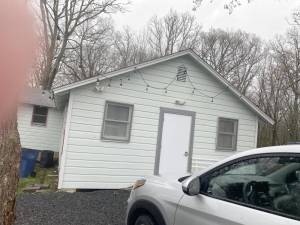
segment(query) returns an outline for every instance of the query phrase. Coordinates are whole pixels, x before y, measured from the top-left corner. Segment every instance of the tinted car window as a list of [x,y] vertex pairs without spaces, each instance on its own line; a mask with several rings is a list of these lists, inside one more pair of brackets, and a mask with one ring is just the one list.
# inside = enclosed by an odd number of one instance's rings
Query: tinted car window
[[202,182],[204,187],[201,191],[205,194],[214,197],[239,203],[275,213],[299,219],[300,217],[300,157],[285,157],[267,157],[248,159],[232,163],[218,169],[203,178]]

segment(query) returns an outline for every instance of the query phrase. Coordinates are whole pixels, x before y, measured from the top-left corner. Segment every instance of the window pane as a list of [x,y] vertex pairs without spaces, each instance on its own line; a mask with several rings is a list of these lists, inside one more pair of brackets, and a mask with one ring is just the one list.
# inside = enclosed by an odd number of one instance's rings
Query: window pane
[[255,164],[250,164],[248,165],[242,166],[235,168],[231,168],[233,169],[227,172],[226,171],[226,175],[255,175],[257,173],[257,169]]
[[33,115],[32,119],[32,123],[42,124],[46,124],[47,118],[47,116],[41,115]]
[[48,108],[47,107],[35,106],[34,107],[34,114],[45,115],[47,115],[48,111]]
[[124,106],[120,105],[108,104],[106,118],[109,119],[113,120],[128,121],[129,119],[129,106]]
[[223,199],[227,199],[236,202],[240,202],[244,204],[256,207],[259,209],[266,209],[274,213],[278,213],[284,216],[300,218],[300,158],[294,157],[262,157],[264,158],[249,159],[226,166],[212,173],[205,178],[202,192],[204,192],[211,196]]
[[127,123],[123,123],[117,122],[106,121],[105,123],[104,132],[104,136],[112,137],[116,137],[125,138],[127,137]]
[[231,148],[235,147],[233,145],[233,137],[234,139],[233,135],[223,134],[219,134],[218,137],[218,147],[225,148]]
[[234,129],[235,123],[234,121],[228,120],[220,119],[219,124],[219,131],[223,132],[227,132],[234,133]]

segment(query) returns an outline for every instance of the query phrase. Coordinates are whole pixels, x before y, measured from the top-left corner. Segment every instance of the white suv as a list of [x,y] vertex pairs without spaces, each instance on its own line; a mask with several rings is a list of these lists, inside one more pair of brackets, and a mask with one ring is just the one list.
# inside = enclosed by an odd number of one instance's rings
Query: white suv
[[256,225],[260,224],[269,225],[300,225],[300,146],[295,145],[293,146],[283,146],[263,148],[249,151],[238,154],[221,162],[216,165],[189,177],[184,177],[173,181],[157,176],[139,180],[134,184],[128,203],[127,217],[126,219],[127,225]]

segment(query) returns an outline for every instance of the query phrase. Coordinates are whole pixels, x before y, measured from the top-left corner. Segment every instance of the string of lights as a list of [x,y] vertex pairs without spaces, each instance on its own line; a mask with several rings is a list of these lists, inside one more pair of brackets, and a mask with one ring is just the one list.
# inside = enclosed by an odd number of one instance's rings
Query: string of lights
[[[133,73],[139,75],[141,79],[146,86],[146,91],[148,92],[150,88],[158,90],[164,90],[165,93],[168,93],[168,89],[177,79],[177,75],[175,74],[174,78],[171,79],[170,82],[163,86],[157,86],[150,84],[150,82],[145,79],[144,75],[137,69],[135,69]],[[190,75],[186,72],[185,74],[188,82],[190,85],[192,89],[191,95],[192,94],[198,93],[202,96],[211,99],[211,102],[214,102],[214,98],[215,99],[226,91],[228,89],[225,89],[212,96],[207,94],[202,90],[197,87],[196,86],[192,80]],[[108,88],[111,87],[112,78],[109,78],[107,85]],[[120,78],[120,82],[119,86],[121,87],[124,85],[123,80],[124,79]],[[96,86],[98,85],[99,87],[100,83],[100,80],[98,80],[96,84]],[[131,79],[129,73],[127,80],[130,81]]]
[[[146,86],[146,91],[148,91],[150,87],[151,88],[161,90],[165,90],[165,93],[167,93],[168,89],[176,80],[177,76],[175,75],[173,79],[166,85],[163,87],[159,87],[151,85],[150,84],[144,77],[142,73],[138,70],[135,70],[134,72],[140,75],[141,79],[142,79]],[[192,94],[196,94],[194,93],[196,92],[203,96],[204,97],[206,97],[212,100],[210,101],[213,102],[216,97],[217,97],[226,91],[227,90],[223,90],[216,94],[217,95],[212,96],[208,95],[203,92],[198,88],[195,85],[192,81],[189,74],[185,74],[187,75],[187,79],[191,86],[193,90],[192,89]]]
[[176,79],[176,76],[166,85],[163,87],[159,87],[151,85],[150,84],[144,77],[142,73],[140,71],[136,70],[134,72],[138,74],[139,76],[140,74],[141,79],[142,79],[146,86],[146,91],[148,91],[150,87],[151,88],[160,90],[164,90],[165,92],[166,94],[168,90],[168,89],[173,83]]

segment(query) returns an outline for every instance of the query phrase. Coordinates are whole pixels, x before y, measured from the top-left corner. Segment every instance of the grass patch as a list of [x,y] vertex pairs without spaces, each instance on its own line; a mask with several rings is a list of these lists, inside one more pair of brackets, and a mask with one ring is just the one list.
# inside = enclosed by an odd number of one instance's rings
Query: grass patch
[[38,184],[50,185],[49,186],[49,191],[55,191],[57,188],[57,176],[50,176],[53,175],[57,175],[57,168],[41,168],[39,164],[37,163],[35,167],[35,170],[36,176],[34,177],[20,178],[17,191],[18,194],[23,193],[23,189],[31,185]]

